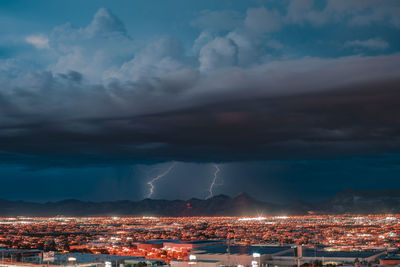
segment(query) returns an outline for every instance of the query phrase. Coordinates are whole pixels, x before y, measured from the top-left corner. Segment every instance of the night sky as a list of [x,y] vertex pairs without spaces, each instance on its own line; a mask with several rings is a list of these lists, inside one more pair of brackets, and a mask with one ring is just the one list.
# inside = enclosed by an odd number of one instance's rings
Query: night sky
[[[40,0],[1,0],[0,9],[0,198],[13,200],[50,201],[73,198],[94,201],[153,198],[177,199],[204,198],[210,196],[209,188],[218,169],[212,194],[235,195],[244,191],[258,199],[275,202],[288,202],[300,199],[312,202],[325,199],[348,187],[355,189],[400,189],[400,0],[263,1],[211,0],[140,0],[134,1],[74,0],[62,1]],[[149,182],[153,179],[154,191],[151,195]]]

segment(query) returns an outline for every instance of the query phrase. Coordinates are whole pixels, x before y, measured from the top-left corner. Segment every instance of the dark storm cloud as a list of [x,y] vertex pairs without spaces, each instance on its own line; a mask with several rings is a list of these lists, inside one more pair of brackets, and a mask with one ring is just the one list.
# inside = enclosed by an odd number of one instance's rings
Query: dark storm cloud
[[[315,6],[313,1],[290,2],[285,13],[269,7],[248,8],[244,14],[236,11],[205,11],[192,24],[202,29],[189,54],[179,40],[168,36],[158,37],[142,44],[129,35],[124,23],[108,9],[100,8],[87,26],[78,28],[69,23],[56,27],[48,34],[28,35],[24,41],[38,50],[38,63],[33,66],[17,59],[1,59],[0,65],[0,158],[2,163],[20,163],[35,168],[63,166],[67,167],[108,164],[145,163],[168,161],[228,161],[268,159],[313,158],[372,153],[399,152],[399,109],[396,104],[399,100],[400,53],[372,56],[361,52],[357,55],[343,55],[337,58],[285,54],[275,57],[269,53],[272,43],[276,50],[286,47],[272,38],[274,33],[285,30],[288,25],[320,27],[345,16],[348,24],[368,25],[372,23],[387,24],[397,29],[398,23],[391,6],[397,7],[395,1],[366,17],[359,16],[378,2],[372,1],[360,5],[353,1],[328,1],[322,10],[309,11]],[[373,46],[387,44],[382,51],[394,48],[377,34],[367,39],[352,39],[340,44],[340,50],[347,46],[368,50]],[[210,29],[212,21],[221,18],[219,28]]]
[[[33,93],[20,89],[11,98],[3,97],[9,105],[2,105],[3,114],[11,114],[2,118],[1,134],[0,146],[2,162],[19,163],[40,167],[166,161],[172,160],[187,161],[230,161],[241,160],[309,158],[389,152],[399,152],[399,126],[400,110],[397,103],[400,98],[399,79],[394,66],[398,64],[397,55],[392,57],[344,59],[345,64],[335,62],[323,63],[329,66],[329,71],[313,69],[300,73],[275,73],[278,79],[264,78],[268,74],[256,75],[238,87],[248,85],[244,92],[231,87],[232,81],[236,79],[237,71],[232,77],[226,76],[228,85],[218,84],[223,93],[208,90],[214,85],[205,86],[204,79],[196,78],[192,88],[194,93],[178,90],[165,91],[162,95],[139,93],[132,95],[126,92],[128,86],[138,86],[123,84],[87,89],[86,85],[78,84],[82,78],[76,73],[57,78],[43,74],[46,79],[42,84],[43,93]],[[362,68],[360,72],[347,69],[347,64],[354,68],[360,59]],[[62,84],[58,79],[67,79],[72,83]]]

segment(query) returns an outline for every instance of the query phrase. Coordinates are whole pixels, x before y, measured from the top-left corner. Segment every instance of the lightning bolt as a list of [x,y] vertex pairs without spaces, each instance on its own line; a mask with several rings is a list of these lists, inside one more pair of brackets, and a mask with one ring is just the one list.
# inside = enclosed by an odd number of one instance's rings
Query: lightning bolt
[[149,186],[149,191],[147,195],[146,194],[146,198],[150,198],[153,194],[155,189],[155,187],[154,183],[158,180],[164,177],[165,176],[173,169],[176,164],[176,162],[173,162],[165,171],[159,174],[155,177],[153,178],[149,181],[147,183]]
[[214,196],[214,187],[219,184],[216,183],[218,176],[219,171],[220,173],[220,169],[218,165],[216,164],[214,164],[214,166],[215,170],[213,179],[208,191],[209,191],[209,194],[207,198],[210,198]]

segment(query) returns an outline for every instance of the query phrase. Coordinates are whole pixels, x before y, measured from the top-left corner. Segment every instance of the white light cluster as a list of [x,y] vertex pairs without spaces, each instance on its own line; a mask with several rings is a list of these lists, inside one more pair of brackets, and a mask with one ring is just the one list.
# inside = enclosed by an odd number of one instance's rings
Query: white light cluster
[[247,218],[239,218],[238,221],[257,221],[266,220],[266,218],[264,217],[259,217],[249,218],[245,217]]

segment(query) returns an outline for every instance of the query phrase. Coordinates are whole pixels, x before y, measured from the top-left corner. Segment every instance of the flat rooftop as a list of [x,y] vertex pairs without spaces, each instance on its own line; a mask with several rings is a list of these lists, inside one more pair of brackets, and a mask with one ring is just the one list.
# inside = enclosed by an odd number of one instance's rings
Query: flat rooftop
[[[312,257],[343,258],[367,258],[383,252],[382,250],[375,250],[353,251],[329,251],[318,249],[317,250],[313,249],[304,248],[303,251],[303,257]],[[278,256],[294,256],[294,251],[289,251],[285,253]]]
[[[234,245],[236,246],[230,246],[229,250],[231,254],[234,254],[251,255],[254,253],[259,253],[262,255],[269,255],[273,254],[287,250],[291,248],[290,246],[238,246]],[[195,254],[226,254],[228,249],[228,245],[211,245],[213,246],[209,246],[203,247],[193,252]]]
[[68,257],[72,257],[76,258],[76,262],[79,263],[84,263],[101,262],[108,261],[115,262],[113,261],[131,260],[144,259],[140,257],[130,256],[121,256],[117,255],[101,254],[97,254],[75,253],[67,253],[65,254],[55,254],[55,261],[58,262],[68,262]]

